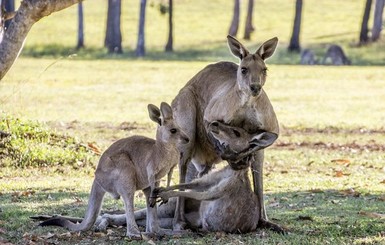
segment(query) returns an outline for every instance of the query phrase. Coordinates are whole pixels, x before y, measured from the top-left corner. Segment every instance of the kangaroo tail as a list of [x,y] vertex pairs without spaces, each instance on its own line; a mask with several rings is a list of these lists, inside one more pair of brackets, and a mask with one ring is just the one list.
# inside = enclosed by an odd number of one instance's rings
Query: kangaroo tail
[[102,187],[94,180],[92,187],[88,204],[88,207],[84,218],[81,223],[74,223],[67,219],[63,217],[56,217],[45,221],[39,224],[39,226],[57,226],[64,227],[72,231],[80,231],[89,230],[94,224],[99,214],[105,193]]

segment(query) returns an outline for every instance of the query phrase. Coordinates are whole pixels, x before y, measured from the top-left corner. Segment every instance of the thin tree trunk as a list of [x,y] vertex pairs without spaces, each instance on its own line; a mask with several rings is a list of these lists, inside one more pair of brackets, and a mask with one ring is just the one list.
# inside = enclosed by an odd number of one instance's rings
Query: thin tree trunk
[[14,18],[5,34],[1,43],[0,44],[0,80],[3,78],[13,64],[21,50],[25,39],[28,33],[34,24],[44,17],[78,3],[82,0],[24,0],[20,2],[20,6]]
[[123,53],[122,48],[122,41],[121,28],[120,30],[121,25],[120,21],[121,13],[121,0],[108,0],[107,23],[105,42],[105,47],[107,47],[108,51],[108,53],[115,53],[119,54]]
[[[15,11],[15,0],[2,0],[5,1],[5,5],[4,5],[6,12],[10,12]],[[8,20],[6,21],[5,22],[5,29],[7,29],[8,28],[11,21],[12,20]]]
[[370,17],[370,13],[372,2],[372,0],[366,0],[366,1],[363,18],[362,21],[360,34],[359,39],[359,44],[361,45],[367,43],[369,39],[368,36],[368,22]]
[[372,34],[371,38],[373,42],[378,40],[380,37],[380,35],[382,27],[382,19],[384,6],[385,0],[376,0],[374,14],[373,26],[372,30]]
[[289,46],[288,45],[288,50],[294,52],[300,52],[300,44],[299,39],[301,23],[302,8],[303,4],[302,0],[296,0],[295,15],[293,29],[293,31]]
[[229,30],[229,35],[234,36],[236,36],[238,31],[239,22],[240,8],[240,0],[235,0],[234,3],[233,16],[231,24]]
[[145,56],[145,20],[146,0],[140,0],[140,10],[139,23],[138,38],[136,51],[136,55],[137,57],[141,57]]
[[173,0],[169,0],[169,12],[168,27],[169,25],[168,39],[167,43],[165,47],[165,51],[168,52],[172,52],[173,50]]
[[83,5],[81,1],[78,5],[78,37],[76,49],[79,49],[84,48],[84,22],[83,9]]
[[251,33],[256,29],[253,26],[252,22],[253,12],[254,4],[254,0],[249,0],[248,3],[248,8],[245,27],[244,39],[249,40]]

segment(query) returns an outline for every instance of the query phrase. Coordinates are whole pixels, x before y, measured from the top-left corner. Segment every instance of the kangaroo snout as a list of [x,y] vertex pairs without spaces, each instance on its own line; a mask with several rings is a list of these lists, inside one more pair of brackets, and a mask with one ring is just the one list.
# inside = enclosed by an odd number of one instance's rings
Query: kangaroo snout
[[258,84],[252,84],[250,85],[250,89],[251,91],[253,96],[255,96],[259,94],[262,88],[262,86]]

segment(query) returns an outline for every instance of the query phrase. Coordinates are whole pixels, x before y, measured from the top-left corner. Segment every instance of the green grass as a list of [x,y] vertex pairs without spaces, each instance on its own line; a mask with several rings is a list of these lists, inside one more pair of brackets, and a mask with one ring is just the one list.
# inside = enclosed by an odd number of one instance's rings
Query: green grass
[[[76,35],[76,6],[43,19],[32,28],[20,57],[0,84],[0,130],[12,133],[12,139],[22,143],[20,154],[29,158],[3,158],[4,147],[0,149],[0,232],[0,244],[6,239],[16,244],[51,242],[61,244],[89,244],[93,243],[140,244],[122,237],[126,229],[119,227],[113,228],[107,233],[71,233],[59,228],[40,228],[28,217],[37,214],[62,214],[83,216],[97,159],[88,149],[77,146],[92,145],[104,150],[116,139],[136,134],[154,137],[156,125],[149,120],[146,108],[148,103],[170,102],[189,79],[207,64],[221,60],[237,61],[228,50],[225,37],[231,17],[232,1],[194,1],[180,0],[175,3],[175,53],[166,55],[162,50],[166,40],[167,18],[159,13],[156,1],[150,2],[147,11],[146,36],[147,56],[141,60],[134,57],[139,3],[123,3],[122,27],[124,55],[108,55],[102,47],[105,29],[106,2],[102,0],[84,1],[86,24],[86,50],[74,51]],[[298,66],[299,55],[286,52],[292,26],[294,1],[279,0],[275,1],[256,1],[254,21],[256,29],[251,40],[243,43],[253,51],[266,39],[276,36],[280,39],[278,50],[268,62],[268,79],[265,89],[276,111],[281,127],[280,139],[265,153],[264,182],[267,210],[270,218],[290,229],[290,234],[285,236],[264,230],[242,235],[215,233],[184,238],[167,238],[156,242],[169,244],[385,244],[385,219],[369,216],[374,213],[384,214],[385,187],[384,180],[385,105],[384,68],[385,60],[384,41],[363,47],[356,46],[364,1],[339,1],[323,0],[316,3],[305,2],[300,44],[305,48],[312,48],[320,58],[327,45],[333,43],[341,44],[355,65],[350,67]],[[124,209],[122,202],[106,197],[103,211]],[[243,1],[241,24],[239,38],[242,34],[246,1]],[[137,208],[145,206],[142,195],[138,191]],[[74,169],[79,159],[85,159],[86,167]],[[36,160],[30,152],[39,154],[41,160]],[[177,182],[177,174],[172,181]],[[34,135],[29,138],[22,135]]]

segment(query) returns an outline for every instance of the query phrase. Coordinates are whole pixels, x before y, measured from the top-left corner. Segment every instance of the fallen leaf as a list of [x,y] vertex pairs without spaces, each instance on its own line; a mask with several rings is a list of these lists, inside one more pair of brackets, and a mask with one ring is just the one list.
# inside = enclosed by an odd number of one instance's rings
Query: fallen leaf
[[343,177],[344,175],[345,174],[341,171],[336,171],[334,176],[337,177]]
[[89,141],[88,146],[95,154],[100,155],[101,155],[101,151],[100,148],[95,144],[90,142]]
[[48,234],[41,236],[39,237],[45,240],[49,239],[56,236],[56,235],[49,232]]
[[358,192],[357,192],[352,188],[347,188],[349,189],[339,191],[339,193],[345,196],[359,197],[362,194]]
[[330,161],[333,163],[339,164],[341,165],[350,164],[350,160],[346,159],[334,159]]
[[359,211],[359,214],[365,216],[372,218],[378,218],[382,219],[385,218],[385,214],[374,212]]
[[381,201],[385,201],[385,195],[381,196],[377,198]]
[[385,179],[379,183],[384,184],[385,184]]

